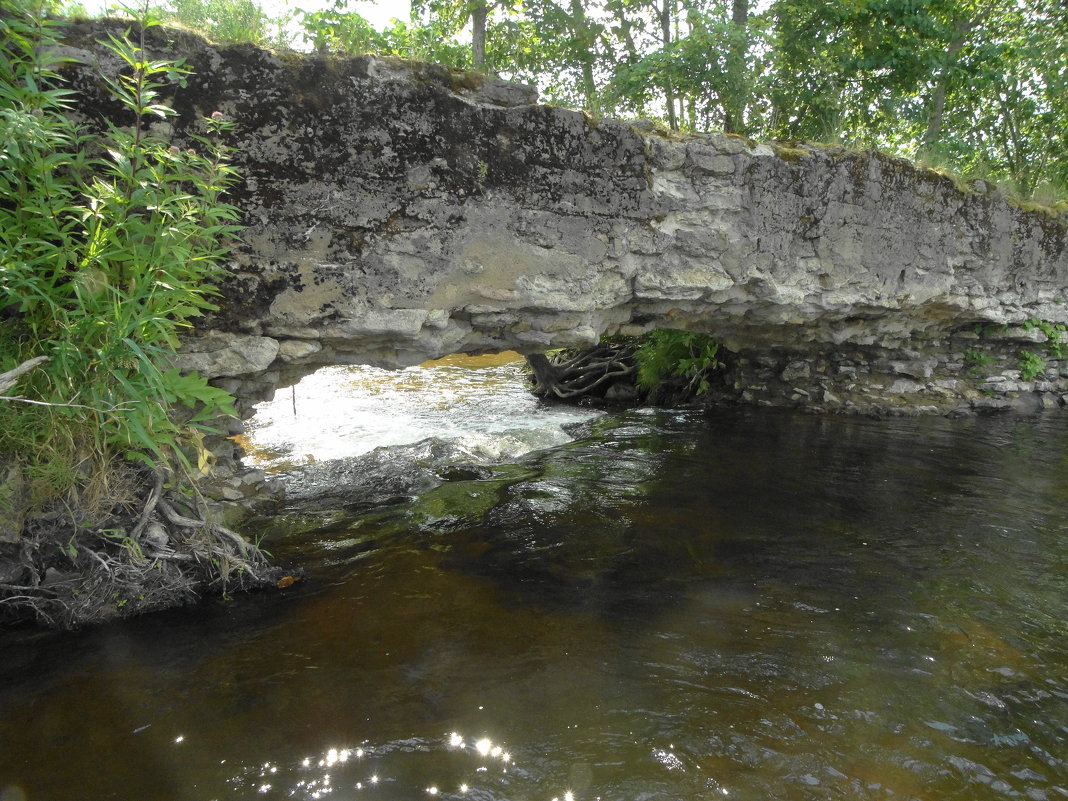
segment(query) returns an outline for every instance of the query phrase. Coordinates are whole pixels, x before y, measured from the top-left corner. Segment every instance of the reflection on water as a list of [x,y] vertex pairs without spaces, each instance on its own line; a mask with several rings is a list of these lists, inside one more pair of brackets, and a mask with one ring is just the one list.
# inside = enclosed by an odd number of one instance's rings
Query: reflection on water
[[325,367],[301,380],[297,386],[280,391],[273,401],[258,405],[244,444],[250,452],[250,461],[269,469],[286,469],[302,463],[362,455],[377,448],[411,444],[430,437],[457,444],[487,463],[517,457],[531,450],[562,444],[570,439],[561,427],[597,416],[589,410],[542,404],[529,392],[523,374],[523,358],[513,351],[477,357],[454,355],[396,372],[364,365]]
[[63,636],[6,635],[0,642],[0,787],[20,786],[29,799],[476,799],[480,801],[765,799],[1054,799],[1068,797],[1068,531],[1062,514],[1068,485],[1068,422],[1066,418],[876,421],[725,410],[711,416],[675,412],[629,413],[592,422],[590,437],[497,468],[485,480],[448,482],[422,496],[344,519],[296,521],[267,545],[281,559],[302,561],[313,577],[288,590]]
[[[321,798],[341,793],[343,797],[354,797],[404,794],[409,798],[428,797],[453,798],[459,796],[474,798],[493,798],[494,789],[509,772],[518,770],[507,752],[487,738],[468,743],[460,733],[452,732],[448,736],[432,740],[413,738],[381,745],[366,744],[352,748],[331,748],[322,754],[285,763],[266,762],[248,769],[230,781],[235,789],[263,796],[281,793],[280,797]],[[412,774],[439,776],[421,787]],[[390,773],[390,766],[396,763],[410,765],[403,774]],[[421,762],[434,765],[433,769],[420,771],[417,766]],[[565,791],[563,797],[573,799],[571,791]]]

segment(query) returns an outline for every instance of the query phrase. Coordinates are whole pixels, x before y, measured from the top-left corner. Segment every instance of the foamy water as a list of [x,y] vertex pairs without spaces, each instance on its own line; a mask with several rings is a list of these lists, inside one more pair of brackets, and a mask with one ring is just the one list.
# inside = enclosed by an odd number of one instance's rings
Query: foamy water
[[280,390],[274,400],[260,405],[248,428],[251,462],[269,469],[284,469],[297,464],[363,455],[377,448],[411,444],[432,437],[462,447],[486,463],[512,459],[527,452],[562,444],[571,438],[563,427],[599,415],[596,411],[541,403],[528,390],[521,357],[515,353],[479,357],[454,356],[424,365],[394,371],[368,366],[338,366],[324,368],[302,379],[296,387]]

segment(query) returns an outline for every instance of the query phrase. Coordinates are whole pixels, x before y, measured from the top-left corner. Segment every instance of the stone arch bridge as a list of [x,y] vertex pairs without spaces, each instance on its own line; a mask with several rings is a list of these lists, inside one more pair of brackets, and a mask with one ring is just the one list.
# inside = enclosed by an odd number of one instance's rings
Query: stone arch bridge
[[[537,104],[533,89],[436,66],[371,56],[349,59],[272,53],[249,46],[219,48],[187,33],[153,28],[148,45],[154,54],[186,57],[197,73],[169,99],[180,114],[155,129],[185,147],[200,118],[219,110],[239,126],[229,142],[240,177],[231,194],[247,225],[222,288],[221,308],[186,339],[182,363],[234,391],[246,405],[322,365],[357,362],[400,367],[449,353],[515,349],[526,353],[595,342],[601,334],[671,327],[707,332],[735,354],[723,386],[743,401],[837,409],[902,408],[950,410],[1020,402],[1060,405],[1064,386],[1055,368],[1030,383],[1012,372],[1019,347],[1041,345],[1040,331],[1015,325],[1031,319],[1068,321],[1068,228],[1064,219],[1010,205],[990,184],[959,186],[949,178],[876,153],[794,143],[763,144],[721,134],[677,135],[650,124],[593,119],[583,113]],[[117,69],[91,43],[102,31],[86,27],[71,33],[70,48],[95,66],[70,70],[85,118],[117,117],[96,74]],[[983,376],[969,375],[967,355],[980,349],[1001,360]]]

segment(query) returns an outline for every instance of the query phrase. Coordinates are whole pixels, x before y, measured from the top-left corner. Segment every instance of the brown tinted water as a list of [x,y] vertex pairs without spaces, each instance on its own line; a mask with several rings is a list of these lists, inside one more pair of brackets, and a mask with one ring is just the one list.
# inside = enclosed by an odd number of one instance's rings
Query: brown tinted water
[[626,413],[588,423],[587,437],[498,467],[484,480],[447,482],[417,499],[351,514],[310,514],[266,523],[275,557],[305,565],[311,577],[291,588],[68,635],[0,634],[0,799],[120,799],[590,799],[1052,799],[1068,797],[1068,551],[1068,418],[874,421],[755,411]]

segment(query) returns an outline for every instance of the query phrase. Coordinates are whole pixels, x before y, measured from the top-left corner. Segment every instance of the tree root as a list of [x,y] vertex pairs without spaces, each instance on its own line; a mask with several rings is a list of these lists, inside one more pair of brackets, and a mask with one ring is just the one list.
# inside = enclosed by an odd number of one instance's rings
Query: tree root
[[542,354],[530,354],[526,358],[534,376],[533,393],[541,397],[572,401],[585,397],[601,397],[612,384],[629,381],[636,371],[633,346],[604,343],[582,350],[568,358],[552,360]]
[[117,511],[103,523],[94,527],[79,526],[72,516],[44,515],[25,524],[20,543],[0,546],[0,625],[28,620],[51,627],[70,628],[194,602],[205,592],[227,593],[275,584],[285,572],[270,565],[262,551],[237,533],[209,519],[179,492],[165,489],[163,477],[155,472],[144,475],[142,503]]

